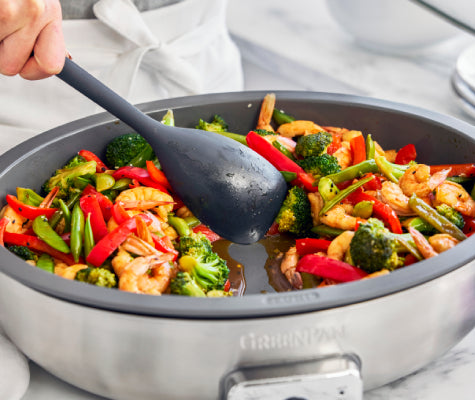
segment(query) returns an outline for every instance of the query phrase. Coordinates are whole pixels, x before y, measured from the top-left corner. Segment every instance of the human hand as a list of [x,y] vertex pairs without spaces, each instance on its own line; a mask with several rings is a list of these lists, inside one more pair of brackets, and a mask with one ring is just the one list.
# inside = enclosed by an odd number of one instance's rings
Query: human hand
[[66,53],[61,23],[62,17],[59,0],[0,0],[0,73],[9,76],[19,75],[26,79],[33,80],[42,79],[58,73],[62,70]]

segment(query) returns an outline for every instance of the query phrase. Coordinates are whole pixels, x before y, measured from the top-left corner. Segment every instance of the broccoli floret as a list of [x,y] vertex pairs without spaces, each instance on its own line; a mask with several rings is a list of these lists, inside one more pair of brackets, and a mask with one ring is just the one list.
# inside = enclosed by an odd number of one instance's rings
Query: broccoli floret
[[341,171],[341,167],[338,163],[338,159],[332,155],[325,153],[318,156],[311,156],[297,161],[298,164],[307,172],[313,175],[317,180],[319,176],[324,176],[336,173]]
[[104,268],[99,268],[89,267],[78,271],[76,275],[75,280],[94,285],[98,286],[103,287],[113,288],[117,286],[117,280],[115,274],[109,270]]
[[255,129],[254,132],[258,134],[260,136],[265,136],[278,135],[275,132],[263,129]]
[[26,246],[12,245],[11,245],[7,247],[8,250],[24,260],[32,260],[36,262],[38,258],[38,256]]
[[78,154],[74,156],[63,168],[73,168],[87,161],[84,157]]
[[142,136],[136,133],[129,133],[116,137],[110,142],[108,144],[106,148],[106,160],[109,167],[116,169],[131,164],[132,161],[143,153],[146,154],[148,159],[153,159],[154,155],[152,148]]
[[306,192],[301,188],[297,186],[293,186],[288,192],[276,219],[278,226],[279,232],[289,232],[298,235],[303,235],[307,233],[312,226],[312,221],[310,204]]
[[89,161],[88,162],[78,163],[74,166],[70,167],[65,167],[56,171],[52,177],[43,184],[43,189],[47,194],[56,186],[60,188],[56,197],[64,199],[69,197],[70,192],[73,188],[76,178],[91,176],[96,173],[96,161]]
[[375,272],[384,269],[392,270],[402,265],[398,255],[398,242],[394,235],[389,232],[384,226],[383,222],[375,218],[370,218],[367,223],[359,225],[350,244],[350,255],[353,263],[369,273]]
[[171,280],[170,286],[171,294],[182,295],[186,296],[199,297],[206,297],[206,294],[191,276],[188,272],[179,271],[175,277]]
[[227,132],[228,128],[227,124],[221,116],[217,115],[216,114],[211,122],[207,122],[201,119],[200,119],[196,128],[202,130],[206,131],[219,132]]
[[460,229],[463,229],[465,222],[461,213],[456,210],[448,205],[444,204],[440,204],[442,205],[436,206],[436,211],[440,214],[446,218]]
[[299,137],[295,149],[295,153],[300,156],[305,158],[312,156],[317,156],[323,154],[326,150],[329,144],[332,143],[333,139],[332,135],[327,132],[322,131],[314,134],[304,135]]
[[179,260],[180,269],[185,272],[188,272],[190,275],[202,289],[206,292],[214,289],[223,290],[229,274],[229,270],[225,261],[213,252],[197,254],[196,252],[191,255],[182,255]]
[[178,250],[181,255],[189,255],[205,253],[212,252],[212,246],[210,241],[204,234],[200,233],[194,233],[188,236],[182,236],[179,241]]

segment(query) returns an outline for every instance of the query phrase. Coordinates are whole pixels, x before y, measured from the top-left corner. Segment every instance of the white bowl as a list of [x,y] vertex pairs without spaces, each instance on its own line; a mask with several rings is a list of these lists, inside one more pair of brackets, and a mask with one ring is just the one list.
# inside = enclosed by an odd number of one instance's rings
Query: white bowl
[[335,20],[345,31],[354,37],[358,44],[366,48],[380,52],[391,53],[402,53],[409,52],[439,43],[454,36],[459,32],[457,28],[440,17],[417,5],[408,0],[327,0],[328,9]]

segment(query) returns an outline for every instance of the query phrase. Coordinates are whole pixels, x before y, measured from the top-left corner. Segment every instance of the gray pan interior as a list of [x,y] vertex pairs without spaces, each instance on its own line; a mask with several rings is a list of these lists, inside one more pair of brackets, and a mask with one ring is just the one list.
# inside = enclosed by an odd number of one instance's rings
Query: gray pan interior
[[[293,314],[344,306],[352,303],[366,301],[410,288],[441,276],[465,264],[474,258],[474,236],[437,257],[379,278],[320,289],[278,293],[272,293],[263,266],[263,253],[258,245],[235,247],[233,251],[246,266],[245,273],[248,289],[244,297],[217,299],[204,299],[165,295],[159,297],[139,295],[112,289],[105,289],[64,279],[31,267],[4,249],[0,247],[0,271],[34,289],[58,298],[87,306],[128,313],[180,318],[247,318]],[[277,91],[277,107],[300,119],[312,120],[322,125],[341,126],[369,133],[386,148],[399,148],[408,143],[414,143],[418,151],[418,161],[431,164],[475,162],[475,127],[452,118],[410,106],[362,97],[322,93]],[[65,163],[74,153],[83,148],[96,152],[101,156],[107,142],[117,135],[130,132],[130,128],[105,112],[54,129],[37,136],[17,146],[0,157],[0,206],[4,205],[5,194],[14,193],[17,186],[38,189],[53,171]],[[209,119],[215,114],[221,114],[235,133],[246,133],[255,126],[261,102],[266,92],[239,92],[188,97],[145,103],[140,108],[159,120],[168,108],[174,109],[176,125],[194,127],[199,118]],[[265,295],[259,292],[267,289]]]

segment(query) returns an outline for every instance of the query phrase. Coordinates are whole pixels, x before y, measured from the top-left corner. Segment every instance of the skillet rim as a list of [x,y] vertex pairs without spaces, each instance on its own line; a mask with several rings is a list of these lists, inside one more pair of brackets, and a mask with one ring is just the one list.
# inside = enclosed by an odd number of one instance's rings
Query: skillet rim
[[[272,317],[319,311],[368,301],[406,290],[443,277],[450,272],[461,267],[474,259],[473,244],[475,238],[471,237],[450,250],[432,259],[419,262],[416,268],[403,268],[379,278],[322,288],[282,293],[252,294],[241,297],[217,299],[195,298],[168,295],[158,296],[146,296],[87,285],[52,275],[31,267],[3,248],[0,249],[0,271],[27,287],[57,299],[88,307],[129,314],[171,318],[200,319],[224,319]],[[355,105],[406,115],[444,127],[461,135],[475,143],[475,127],[458,119],[410,105],[374,98],[334,93],[291,91],[273,91],[282,101],[315,101],[328,104]],[[21,143],[0,156],[0,179],[14,167],[15,163],[30,156],[48,144],[97,126],[117,120],[108,113],[99,114],[77,120],[42,133]],[[139,104],[138,108],[147,113],[163,111],[169,108],[177,109],[219,103],[232,103],[238,101],[260,102],[269,91],[246,91],[242,92],[219,93],[182,97]]]

